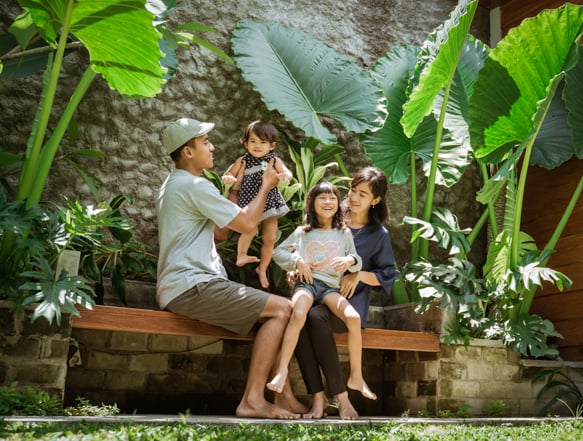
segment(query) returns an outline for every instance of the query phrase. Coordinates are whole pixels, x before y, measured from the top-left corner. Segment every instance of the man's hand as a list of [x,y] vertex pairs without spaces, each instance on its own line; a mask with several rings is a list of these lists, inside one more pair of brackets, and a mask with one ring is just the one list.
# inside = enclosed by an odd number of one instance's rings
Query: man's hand
[[269,159],[268,165],[262,177],[262,185],[266,186],[269,190],[277,186],[279,182],[279,177],[274,167],[275,162],[275,158]]

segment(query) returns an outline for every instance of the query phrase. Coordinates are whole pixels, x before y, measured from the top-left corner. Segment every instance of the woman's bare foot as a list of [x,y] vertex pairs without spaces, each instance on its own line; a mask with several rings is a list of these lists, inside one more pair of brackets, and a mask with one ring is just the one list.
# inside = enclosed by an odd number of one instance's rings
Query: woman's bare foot
[[313,395],[313,399],[312,406],[309,412],[303,414],[303,418],[310,419],[320,419],[325,417],[328,415],[324,412],[329,403],[325,393],[322,391]]
[[342,393],[335,396],[335,398],[338,404],[339,415],[341,419],[346,420],[354,420],[359,418],[358,414],[354,408],[348,397],[348,393],[346,391]]
[[265,400],[255,403],[251,403],[243,399],[239,404],[236,410],[236,416],[243,418],[256,418],[279,419],[300,419],[301,414],[288,411],[290,410],[283,409],[272,404]]
[[237,256],[236,265],[238,267],[242,267],[250,263],[256,263],[261,261],[258,257],[254,256],[244,255],[240,255],[242,256]]
[[372,400],[376,400],[377,398],[376,394],[369,388],[367,384],[362,377],[359,379],[354,379],[350,377],[347,383],[348,388],[359,391],[364,397]]
[[269,282],[267,277],[267,273],[266,269],[260,267],[256,267],[256,272],[259,278],[260,284],[263,289],[267,289],[269,286]]
[[281,393],[283,391],[287,377],[287,371],[281,372],[283,371],[279,371],[273,378],[269,383],[267,383],[266,387],[270,390],[277,393]]
[[278,407],[289,411],[293,413],[304,415],[310,409],[303,403],[299,401],[291,391],[288,392],[287,388],[284,387],[283,393],[274,393],[274,405]]

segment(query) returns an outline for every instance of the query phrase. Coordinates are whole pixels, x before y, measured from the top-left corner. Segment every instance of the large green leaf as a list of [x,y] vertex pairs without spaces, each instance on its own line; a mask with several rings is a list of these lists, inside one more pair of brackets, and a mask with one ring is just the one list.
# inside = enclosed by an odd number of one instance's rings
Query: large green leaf
[[[367,153],[375,165],[384,171],[391,183],[399,184],[406,182],[409,176],[409,157],[416,152],[412,142],[405,134],[401,125],[402,107],[406,100],[406,89],[416,63],[418,52],[418,47],[404,45],[397,47],[376,62],[371,71],[373,77],[382,88],[387,99],[388,116],[382,129],[374,132],[370,131],[361,136],[361,140]],[[425,137],[424,142],[419,145],[420,149],[423,145],[431,151],[433,143],[431,137]]]
[[572,137],[574,152],[578,158],[583,159],[583,46],[578,46],[578,61],[575,67],[567,72],[564,91],[565,103],[568,110],[568,121],[572,131]]
[[476,150],[476,157],[500,160],[515,144],[521,144],[536,134],[551,100],[558,83],[568,70],[573,67],[577,59],[576,54],[577,42],[583,28],[583,7],[567,4],[557,9],[544,11],[534,18],[524,20],[521,25],[510,30],[508,34],[491,53],[475,85],[475,92],[470,102],[470,113],[472,144]]
[[[110,0],[106,2],[98,0],[20,0],[21,6],[30,12],[32,18],[40,33],[50,42],[55,42],[59,31],[63,27],[69,28],[71,33],[82,42],[89,52],[92,68],[106,79],[110,87],[129,97],[151,97],[160,92],[165,71],[159,63],[162,56],[159,46],[161,35],[153,26],[154,15],[145,8],[146,0]],[[72,3],[70,16],[66,13],[70,1]]]
[[559,83],[559,87],[553,98],[548,111],[539,131],[533,146],[530,162],[531,165],[539,165],[544,168],[549,169],[556,167],[571,158],[573,154],[573,146],[570,133],[571,131],[567,121],[568,113],[562,98],[562,91],[563,87]]
[[[381,86],[387,99],[389,115],[382,129],[374,132],[367,132],[361,138],[367,153],[375,165],[382,169],[392,183],[405,183],[410,176],[410,158],[413,154],[421,160],[424,173],[428,176],[433,158],[434,143],[438,125],[435,114],[431,114],[424,118],[411,139],[405,134],[401,123],[402,109],[407,100],[406,91],[415,66],[417,62],[418,48],[411,46],[399,46],[377,61],[371,71],[371,75]],[[466,83],[471,87],[470,70],[465,68],[462,75],[456,75],[456,99],[450,99],[447,106],[450,110],[446,119],[449,128],[456,130],[457,136],[446,130],[443,135],[438,160],[436,183],[447,186],[453,185],[460,179],[469,160],[469,136],[464,114],[467,108]],[[474,63],[477,55],[471,55],[473,43],[467,50],[467,64]],[[438,98],[435,103],[441,103],[442,99]]]
[[386,117],[386,109],[382,92],[367,72],[351,59],[338,53],[306,33],[274,23],[264,23],[248,21],[240,21],[233,33],[232,44],[236,64],[241,69],[243,76],[261,95],[269,110],[277,110],[287,119],[305,132],[307,136],[313,137],[325,144],[335,144],[337,139],[320,122],[319,115],[325,115],[333,118],[347,130],[359,133],[381,127]]
[[461,0],[451,14],[449,19],[440,26],[433,34],[429,36],[422,50],[417,70],[419,74],[419,81],[415,84],[408,101],[404,106],[403,111],[402,124],[407,135],[412,136],[425,117],[432,111],[434,101],[441,90],[451,84],[460,57],[465,44],[467,35],[479,1]]

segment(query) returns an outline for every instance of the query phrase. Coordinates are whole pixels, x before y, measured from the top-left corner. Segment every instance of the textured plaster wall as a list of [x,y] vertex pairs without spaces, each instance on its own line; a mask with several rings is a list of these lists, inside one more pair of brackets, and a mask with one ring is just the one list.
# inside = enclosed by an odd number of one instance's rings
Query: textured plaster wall
[[[243,151],[238,141],[243,127],[250,121],[261,118],[272,122],[295,136],[302,136],[277,113],[267,111],[259,96],[242,78],[238,70],[204,49],[193,47],[179,51],[180,71],[164,88],[162,93],[151,99],[122,99],[101,77],[97,78],[76,113],[80,135],[70,143],[72,149],[91,148],[104,152],[108,157],[90,163],[90,170],[102,180],[101,195],[104,200],[121,193],[132,196],[134,203],[126,206],[126,213],[132,216],[139,237],[157,249],[157,226],[154,208],[156,190],[173,166],[160,145],[160,133],[168,123],[179,117],[186,116],[216,122],[216,128],[212,134],[212,140],[217,149],[215,156],[215,171],[220,173]],[[238,19],[279,22],[310,33],[339,52],[351,57],[367,68],[398,44],[420,44],[433,29],[444,21],[456,2],[452,1],[394,0],[377,1],[369,0],[324,1],[298,0],[245,0],[234,2],[219,2],[208,0],[181,1],[170,17],[172,23],[195,21],[214,27],[218,31],[205,37],[231,55],[230,39]],[[31,127],[40,91],[40,75],[31,78],[9,81],[0,86],[0,138],[2,146],[12,151],[22,151]],[[471,226],[476,216],[476,206],[472,198],[479,180],[468,172],[467,177],[452,191],[439,192],[435,203],[450,206],[459,216],[463,227]],[[45,199],[58,200],[62,194],[92,202],[88,188],[64,161],[58,161],[52,169]],[[400,225],[403,216],[409,213],[408,186],[392,186],[389,193],[392,210],[391,228],[395,244],[397,260],[402,264],[409,256],[408,235]],[[87,62],[87,55],[79,51],[67,57],[61,79],[54,115],[59,115]],[[347,150],[344,161],[351,172],[369,161],[354,135],[340,132],[338,137]],[[20,11],[16,0],[5,0],[0,11],[0,25],[4,31]],[[474,34],[487,42],[488,14],[486,10],[479,8],[474,24]],[[286,159],[285,148],[279,152]],[[9,180],[15,184],[16,175]]]

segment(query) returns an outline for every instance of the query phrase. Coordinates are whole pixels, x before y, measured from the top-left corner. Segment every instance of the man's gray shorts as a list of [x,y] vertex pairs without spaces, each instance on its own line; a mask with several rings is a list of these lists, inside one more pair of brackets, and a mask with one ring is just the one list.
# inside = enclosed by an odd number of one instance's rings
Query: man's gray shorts
[[236,282],[222,279],[214,279],[208,282],[199,284],[183,293],[169,303],[165,309],[211,324],[219,326],[244,336],[249,333],[253,326],[257,322],[269,295],[265,292]]

